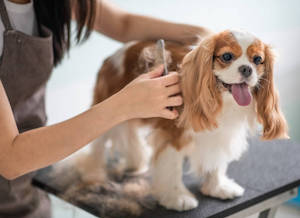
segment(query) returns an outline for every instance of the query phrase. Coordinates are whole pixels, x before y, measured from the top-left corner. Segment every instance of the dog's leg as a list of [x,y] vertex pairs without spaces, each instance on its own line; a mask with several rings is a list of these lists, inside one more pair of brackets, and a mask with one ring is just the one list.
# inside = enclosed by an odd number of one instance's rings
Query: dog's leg
[[136,121],[129,121],[121,125],[118,129],[118,137],[112,137],[114,147],[117,146],[117,150],[121,152],[121,154],[125,159],[125,164],[124,169],[132,174],[140,174],[146,172],[148,169],[149,161],[151,153],[149,147],[146,143],[142,141],[137,132],[138,128]]
[[205,180],[201,188],[201,192],[205,195],[206,195],[222,199],[232,199],[236,197],[242,196],[245,190],[232,179],[228,178],[226,174],[227,166],[223,166],[225,167],[220,167],[215,170],[211,172],[207,173]]
[[76,162],[75,162],[77,170],[79,171],[81,178],[83,182],[90,183],[102,182],[107,179],[106,168],[106,164],[105,153],[106,149],[105,144],[108,139],[108,133],[104,135],[93,141],[88,152],[89,153],[83,153],[79,156],[76,158]]
[[153,195],[156,197],[160,204],[168,209],[173,209],[179,211],[183,211],[192,209],[198,207],[198,202],[191,192],[186,188],[182,181],[182,175],[183,153],[178,151],[170,145],[163,149],[154,160],[153,163],[152,176],[153,174]]
[[142,141],[138,134],[136,125],[135,125],[134,121],[128,124],[127,132],[129,149],[128,150],[125,155],[126,159],[127,167],[127,169],[132,171],[135,174],[139,174],[143,173],[147,171],[149,167],[149,162],[151,154],[150,147],[144,142],[146,141]]

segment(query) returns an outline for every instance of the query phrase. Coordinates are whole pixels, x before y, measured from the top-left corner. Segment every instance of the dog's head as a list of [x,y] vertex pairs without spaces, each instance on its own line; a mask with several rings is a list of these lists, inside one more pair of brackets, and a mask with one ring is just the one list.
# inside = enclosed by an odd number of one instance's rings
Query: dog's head
[[222,92],[228,92],[233,96],[235,103],[242,107],[247,106],[253,101],[255,102],[258,120],[263,126],[263,139],[287,138],[287,124],[280,110],[277,91],[274,86],[273,75],[274,55],[270,47],[249,33],[242,31],[225,31],[218,34],[212,35],[202,40],[198,46],[184,57],[182,64],[182,90],[184,98],[184,108],[179,121],[180,124],[191,125],[195,131],[210,130],[217,127],[217,116],[222,108]]

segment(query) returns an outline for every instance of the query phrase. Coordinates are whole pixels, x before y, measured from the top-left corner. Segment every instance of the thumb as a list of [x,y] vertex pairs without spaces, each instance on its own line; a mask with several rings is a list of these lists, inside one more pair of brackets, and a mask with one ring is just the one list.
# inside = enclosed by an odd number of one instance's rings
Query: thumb
[[159,66],[152,71],[147,74],[149,79],[156,78],[162,75],[164,67],[163,69],[163,65],[161,65]]

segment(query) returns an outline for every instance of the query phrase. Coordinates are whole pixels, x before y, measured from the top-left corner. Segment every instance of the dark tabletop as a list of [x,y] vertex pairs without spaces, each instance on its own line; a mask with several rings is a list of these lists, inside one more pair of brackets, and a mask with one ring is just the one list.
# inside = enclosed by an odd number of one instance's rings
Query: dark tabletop
[[[186,212],[179,212],[169,211],[159,206],[143,207],[140,217],[147,218],[205,218],[218,218],[227,216],[279,194],[296,187],[300,185],[300,145],[287,140],[262,141],[255,138],[249,140],[249,149],[238,162],[233,162],[230,166],[228,172],[229,176],[235,179],[235,181],[245,188],[245,192],[242,197],[232,200],[220,200],[203,196],[199,191],[199,179],[189,175],[184,176],[184,181],[187,186],[197,197],[199,201],[199,205],[196,209]],[[77,194],[71,198],[65,196],[66,190],[70,190],[79,178],[72,170],[68,169],[53,173],[53,168],[49,167],[39,171],[33,180],[33,184],[68,201],[97,216],[109,217],[114,216],[111,211],[118,210],[118,207],[113,207],[110,212],[105,213],[105,206],[110,207],[112,204],[104,204],[95,197],[104,195],[102,194],[118,196],[111,192],[111,188],[101,189],[98,187],[80,189],[77,185]],[[114,184],[113,186],[121,192],[122,186]],[[117,217],[132,217],[132,215],[123,215],[114,215]],[[144,196],[146,200],[152,197]],[[65,181],[68,177],[68,182]]]

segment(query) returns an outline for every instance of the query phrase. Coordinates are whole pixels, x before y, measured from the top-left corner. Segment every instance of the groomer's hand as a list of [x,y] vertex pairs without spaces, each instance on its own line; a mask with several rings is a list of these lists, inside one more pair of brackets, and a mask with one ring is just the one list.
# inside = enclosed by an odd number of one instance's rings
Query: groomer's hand
[[175,95],[181,93],[179,82],[179,76],[177,72],[170,72],[167,76],[162,76],[163,71],[163,67],[162,65],[157,68],[149,73],[143,74],[138,77],[121,90],[119,94],[123,97],[127,99],[128,105],[128,112],[129,118],[141,118],[160,117],[170,119],[174,119],[178,117],[178,113],[176,109],[170,110],[165,107],[177,106],[182,105],[183,101],[182,97],[179,95]]

